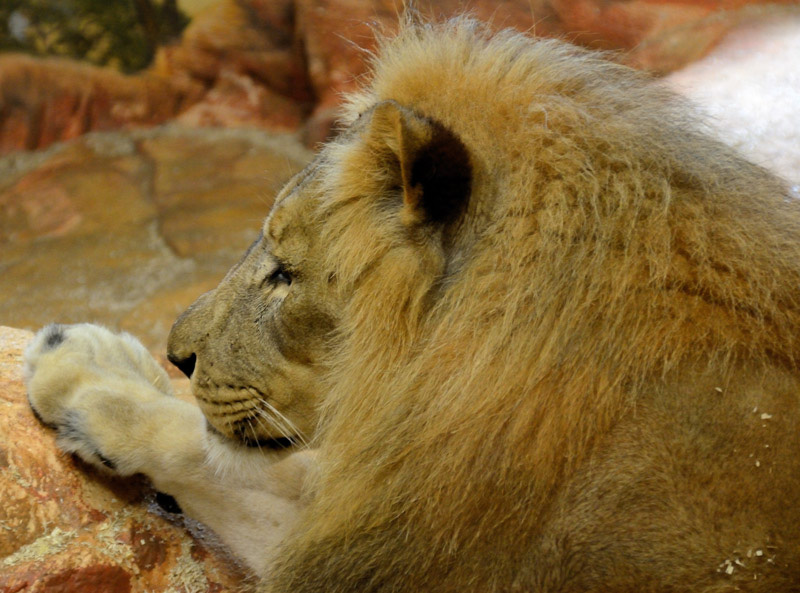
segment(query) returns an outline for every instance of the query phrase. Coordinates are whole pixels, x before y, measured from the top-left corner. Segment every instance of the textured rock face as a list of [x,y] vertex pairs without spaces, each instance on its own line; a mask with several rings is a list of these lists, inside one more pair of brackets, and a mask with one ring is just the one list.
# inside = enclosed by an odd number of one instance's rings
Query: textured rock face
[[92,134],[45,152],[0,158],[0,323],[34,330],[48,323],[93,321],[132,331],[153,351],[164,351],[167,333],[177,315],[203,292],[212,289],[255,237],[278,189],[307,162],[309,154],[294,137],[239,130],[159,128],[146,131]]
[[210,89],[198,103],[180,115],[181,122],[194,125],[257,126],[277,130],[294,130],[302,123],[314,100],[308,77],[302,36],[296,28],[295,2],[291,0],[219,0],[197,16],[185,31],[180,44],[160,51],[152,70],[162,78],[201,81]]
[[[0,593],[77,593],[220,592],[240,590],[247,576],[212,535],[193,525],[185,525],[180,515],[169,515],[154,503],[154,494],[139,480],[109,480],[56,450],[54,433],[40,424],[29,410],[22,380],[22,351],[33,334],[0,326],[0,502]],[[186,391],[181,383],[178,391]]]
[[126,76],[109,69],[103,69],[63,59],[35,59],[24,55],[6,54],[0,56],[0,154],[23,149],[29,150],[48,146],[53,142],[70,139],[92,130],[105,130],[152,125],[165,121],[200,99],[203,94],[203,86],[187,77],[168,79],[148,73],[137,76]]
[[[366,51],[374,47],[375,29],[390,31],[397,25],[398,2],[394,0],[218,0],[194,18],[177,45],[160,50],[153,66],[142,75],[127,77],[110,71],[61,61],[4,56],[0,61],[0,153],[48,146],[50,142],[72,138],[87,131],[152,125],[177,117],[185,124],[258,127],[278,131],[302,129],[308,146],[322,140],[329,134],[341,93],[352,88],[365,70]],[[621,59],[631,65],[661,73],[670,72],[704,55],[733,27],[796,4],[796,0],[696,0],[502,0],[422,0],[416,3],[422,13],[440,18],[468,11],[497,28],[510,27],[544,36],[557,36],[588,47],[622,50]]]

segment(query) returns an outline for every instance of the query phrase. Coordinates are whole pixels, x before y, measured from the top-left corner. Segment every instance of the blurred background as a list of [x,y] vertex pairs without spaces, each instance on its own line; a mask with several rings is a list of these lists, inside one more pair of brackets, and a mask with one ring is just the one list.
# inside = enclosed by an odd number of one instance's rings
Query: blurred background
[[[354,87],[365,70],[364,53],[374,46],[374,30],[395,27],[401,0],[0,0],[0,324],[33,330],[49,322],[95,321],[133,332],[155,353],[162,353],[171,323],[199,294],[213,287],[253,238],[280,185],[309,160],[314,147],[331,135],[341,94]],[[496,28],[506,27],[562,38],[584,46],[616,51],[619,61],[652,73],[702,105],[724,138],[794,182],[800,181],[798,138],[800,114],[800,11],[797,1],[693,0],[419,0],[421,12],[440,18],[468,10]]]

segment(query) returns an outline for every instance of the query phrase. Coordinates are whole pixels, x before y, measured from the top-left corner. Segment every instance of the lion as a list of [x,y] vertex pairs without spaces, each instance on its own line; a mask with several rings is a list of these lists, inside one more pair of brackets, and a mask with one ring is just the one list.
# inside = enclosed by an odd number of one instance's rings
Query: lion
[[200,409],[171,397],[165,377],[134,339],[89,325],[47,327],[27,350],[29,400],[43,421],[57,427],[61,446],[109,472],[147,474],[157,488],[173,495],[186,513],[212,526],[263,578],[258,590],[271,593],[395,591],[465,592],[797,591],[800,576],[800,207],[785,183],[714,138],[684,103],[644,75],[587,50],[506,30],[496,33],[465,17],[439,24],[407,23],[396,37],[382,41],[368,84],[346,100],[343,131],[280,192],[257,240],[215,290],[204,295],[177,320],[169,336],[168,357],[189,376]]

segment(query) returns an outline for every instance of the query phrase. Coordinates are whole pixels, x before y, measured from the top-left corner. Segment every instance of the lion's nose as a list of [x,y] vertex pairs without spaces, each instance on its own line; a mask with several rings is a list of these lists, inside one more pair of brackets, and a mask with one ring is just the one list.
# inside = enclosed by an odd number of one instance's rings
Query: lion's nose
[[167,359],[190,378],[195,370],[198,352],[202,353],[202,344],[209,333],[209,326],[212,325],[211,312],[208,306],[216,291],[210,291],[200,297],[178,317],[170,331],[167,342]]
[[168,360],[184,373],[190,379],[194,371],[197,358],[196,354],[193,353],[187,357],[180,357],[170,352],[167,356]]

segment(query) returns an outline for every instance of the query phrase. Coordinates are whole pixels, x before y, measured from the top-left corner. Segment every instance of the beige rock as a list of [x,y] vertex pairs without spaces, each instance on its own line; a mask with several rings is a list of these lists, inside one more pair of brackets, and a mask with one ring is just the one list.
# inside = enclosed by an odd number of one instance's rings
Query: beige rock
[[0,501],[0,591],[7,593],[23,591],[34,593],[134,593],[180,591],[218,592],[239,590],[247,576],[214,537],[196,525],[185,523],[181,515],[170,515],[157,506],[154,493],[140,480],[115,480],[104,477],[57,450],[53,431],[42,426],[34,417],[28,405],[22,378],[22,352],[32,333],[0,326]]
[[185,129],[170,127],[137,132],[92,134],[39,154],[0,159],[0,298],[0,322],[33,330],[54,321],[67,323],[93,321],[133,332],[155,353],[164,350],[167,333],[177,315],[203,292],[212,288],[254,239],[279,187],[308,161],[309,155],[295,138],[245,130]]

